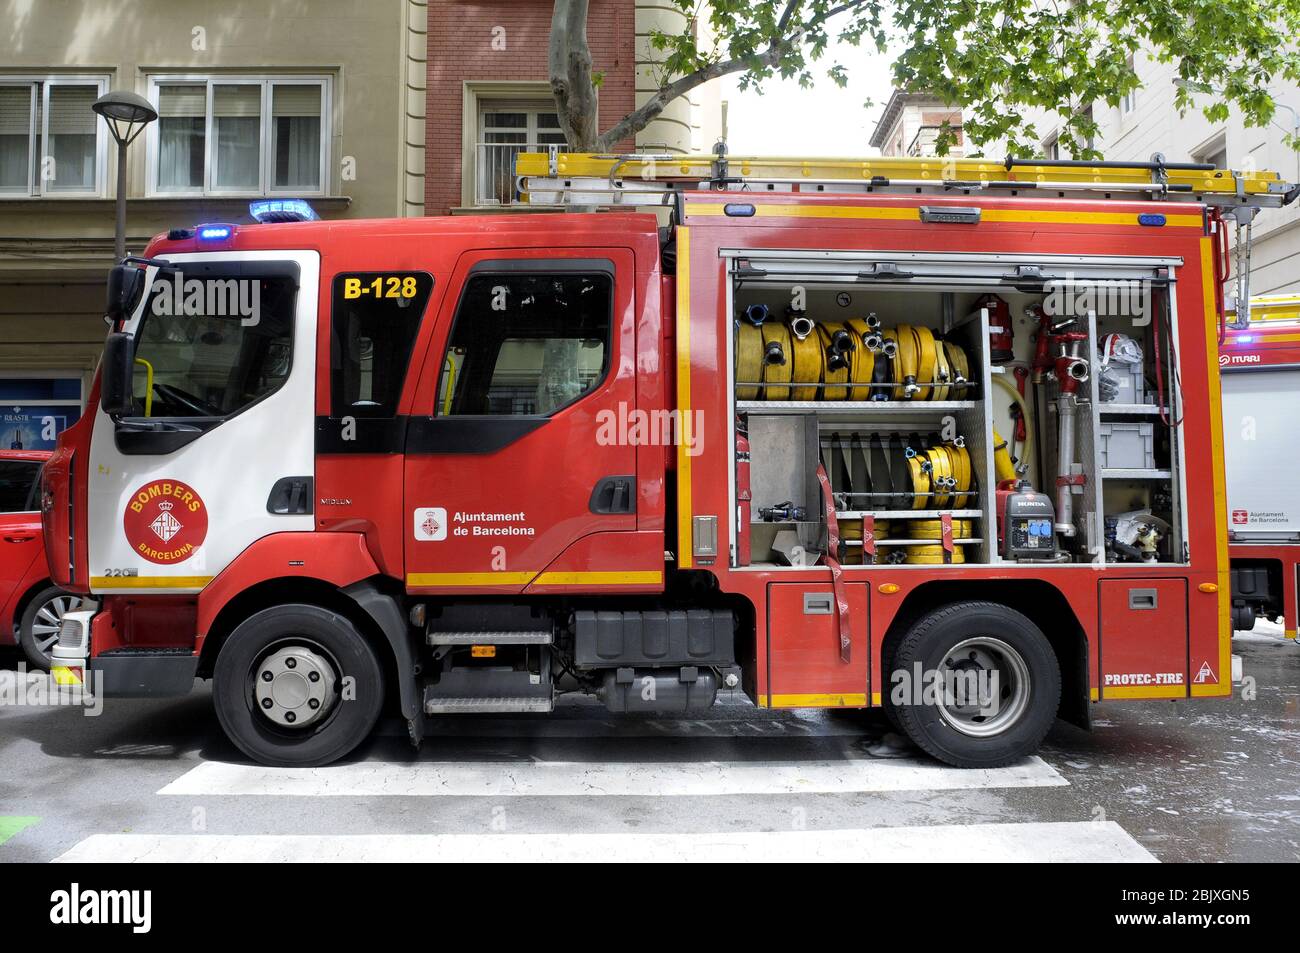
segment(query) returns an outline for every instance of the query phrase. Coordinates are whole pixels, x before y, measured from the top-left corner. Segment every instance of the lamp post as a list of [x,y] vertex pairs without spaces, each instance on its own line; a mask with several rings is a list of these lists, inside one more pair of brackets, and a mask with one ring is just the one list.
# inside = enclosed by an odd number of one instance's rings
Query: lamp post
[[103,117],[118,147],[118,156],[114,260],[119,263],[125,256],[125,234],[127,171],[127,147],[133,142],[149,123],[158,118],[157,112],[147,100],[137,94],[113,90],[97,100],[91,107],[95,113]]

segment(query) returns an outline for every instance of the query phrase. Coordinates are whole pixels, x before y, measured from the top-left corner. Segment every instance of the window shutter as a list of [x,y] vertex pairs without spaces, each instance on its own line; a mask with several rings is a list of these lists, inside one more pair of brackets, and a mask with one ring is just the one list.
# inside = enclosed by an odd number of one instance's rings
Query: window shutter
[[97,115],[90,108],[98,97],[98,88],[94,86],[76,85],[51,85],[49,91],[49,108],[48,127],[50,135],[95,135]]
[[322,110],[321,86],[317,85],[299,84],[275,84],[273,88],[272,117],[320,117]]
[[217,85],[214,89],[214,116],[218,118],[258,117],[261,113],[261,87],[242,85]]
[[202,85],[165,85],[159,87],[159,101],[158,105],[160,118],[188,118],[205,116],[206,107],[206,87]]
[[31,85],[22,86],[0,86],[0,135],[14,135],[29,136],[31,129]]

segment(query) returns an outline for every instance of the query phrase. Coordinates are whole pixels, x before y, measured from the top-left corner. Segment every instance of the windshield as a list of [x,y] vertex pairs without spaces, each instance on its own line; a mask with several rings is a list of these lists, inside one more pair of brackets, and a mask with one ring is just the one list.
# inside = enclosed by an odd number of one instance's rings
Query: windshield
[[297,267],[284,263],[225,263],[224,270],[220,265],[183,263],[178,271],[159,271],[151,287],[137,332],[132,391],[136,416],[221,418],[233,415],[277,390],[288,377],[291,366],[297,282]]

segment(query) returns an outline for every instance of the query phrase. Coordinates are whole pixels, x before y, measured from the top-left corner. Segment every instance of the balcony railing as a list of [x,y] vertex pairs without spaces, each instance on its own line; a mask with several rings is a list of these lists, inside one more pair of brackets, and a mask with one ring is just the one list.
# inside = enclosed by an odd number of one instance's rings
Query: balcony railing
[[515,161],[520,152],[546,152],[553,143],[478,143],[476,149],[475,190],[474,197],[476,206],[508,206],[520,204],[520,197],[516,187]]

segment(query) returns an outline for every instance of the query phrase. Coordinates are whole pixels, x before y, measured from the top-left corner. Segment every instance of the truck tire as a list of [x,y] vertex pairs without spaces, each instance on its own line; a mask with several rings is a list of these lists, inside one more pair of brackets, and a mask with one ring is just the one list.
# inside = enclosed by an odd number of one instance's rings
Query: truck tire
[[63,615],[80,604],[80,598],[64,591],[56,586],[48,586],[35,594],[27,603],[18,625],[18,643],[32,667],[45,671],[50,670],[52,649],[57,642]]
[[[905,672],[903,697],[889,705],[900,727],[917,746],[945,763],[962,768],[991,768],[1012,764],[1036,751],[1057,717],[1062,681],[1055,653],[1040,629],[1024,615],[999,603],[970,601],[947,605],[926,614],[911,627],[894,648],[885,691],[894,692],[893,672]],[[913,686],[919,666],[923,681],[930,680],[935,687],[928,693]],[[966,687],[974,682],[981,694],[973,698],[954,689],[964,681]],[[930,673],[953,673],[957,677],[938,686]]]
[[370,735],[381,711],[384,689],[382,669],[373,647],[349,619],[325,609],[307,604],[287,604],[262,610],[241,623],[222,646],[213,673],[213,702],[219,722],[232,743],[253,760],[272,766],[321,766],[343,758]]

